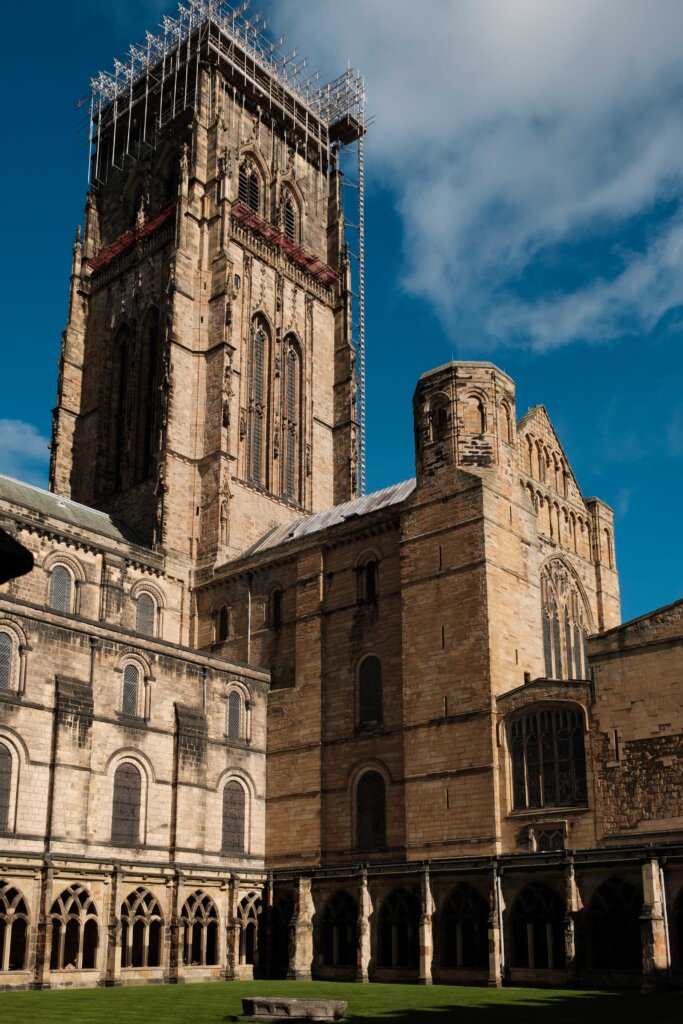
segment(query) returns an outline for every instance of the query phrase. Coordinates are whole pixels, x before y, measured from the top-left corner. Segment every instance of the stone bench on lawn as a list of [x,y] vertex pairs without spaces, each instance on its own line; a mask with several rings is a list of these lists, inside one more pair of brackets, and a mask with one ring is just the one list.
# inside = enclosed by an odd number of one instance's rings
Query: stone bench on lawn
[[315,999],[266,997],[243,998],[243,1016],[238,1017],[238,1021],[271,1021],[284,1020],[294,1024],[294,1022],[320,1021],[342,1021],[347,1008],[347,1002],[319,998]]

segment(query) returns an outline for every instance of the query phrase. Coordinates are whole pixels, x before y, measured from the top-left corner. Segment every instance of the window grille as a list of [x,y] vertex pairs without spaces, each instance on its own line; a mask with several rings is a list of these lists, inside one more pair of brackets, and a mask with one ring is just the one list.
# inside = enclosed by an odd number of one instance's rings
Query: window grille
[[72,577],[70,572],[65,566],[57,565],[52,570],[50,581],[49,606],[53,610],[67,614],[71,612],[72,594]]
[[369,771],[362,776],[358,783],[356,797],[357,846],[358,850],[380,850],[386,846],[386,799],[384,778],[377,772]]
[[183,962],[185,966],[210,966],[218,963],[218,914],[214,903],[208,895],[197,890],[188,899],[183,907],[180,919],[182,938]]
[[242,735],[242,710],[243,704],[242,697],[237,691],[233,690],[229,695],[228,700],[228,738],[232,740],[240,739]]
[[9,690],[11,686],[12,650],[12,639],[8,633],[0,632],[0,690]]
[[139,669],[135,666],[130,664],[125,666],[123,684],[122,707],[122,714],[128,716],[135,718],[138,714]]
[[242,786],[236,781],[231,781],[226,784],[223,793],[223,814],[222,847],[223,852],[238,853],[243,853],[245,848],[245,792]]
[[22,893],[10,883],[0,879],[0,972],[11,971],[20,971],[24,969],[26,959],[29,916],[27,905]]
[[552,708],[530,713],[514,721],[510,728],[510,745],[512,764],[513,796],[515,809],[521,809],[551,806],[568,806],[585,803],[587,798],[583,717],[579,711],[562,708]]
[[140,819],[142,782],[140,772],[132,763],[122,763],[116,770],[114,781],[112,820],[112,842],[120,846],[138,846],[140,837]]
[[260,206],[260,183],[257,171],[250,163],[245,161],[241,166],[239,172],[239,185],[238,192],[240,201],[244,203],[253,211],[258,213]]
[[121,966],[125,968],[152,968],[160,966],[163,922],[160,908],[158,902],[148,890],[139,887],[127,897],[121,907]]
[[0,743],[0,832],[8,831],[9,823],[10,799],[11,792],[12,770],[12,758],[9,749],[4,745]]
[[141,593],[137,599],[136,616],[136,631],[144,635],[152,638],[155,634],[155,622],[156,604],[152,596],[146,593]]
[[285,202],[284,207],[284,232],[287,239],[293,243],[296,243],[296,216],[294,204],[291,199],[287,198]]
[[50,964],[51,970],[90,970],[96,967],[99,934],[97,908],[89,892],[77,883],[65,890],[52,905],[50,915],[52,922],[52,944]]
[[362,660],[359,670],[359,724],[381,722],[383,713],[382,702],[382,675],[381,664],[378,658],[373,655]]

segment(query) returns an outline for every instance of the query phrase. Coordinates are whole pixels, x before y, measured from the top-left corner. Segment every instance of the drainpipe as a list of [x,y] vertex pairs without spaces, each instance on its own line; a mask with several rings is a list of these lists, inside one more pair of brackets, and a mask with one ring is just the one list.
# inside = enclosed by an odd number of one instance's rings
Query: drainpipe
[[672,969],[671,962],[671,955],[670,936],[667,905],[667,901],[663,866],[660,861],[659,866],[660,885],[662,904],[663,921],[667,959],[667,974],[670,978]]
[[500,874],[497,870],[496,877],[497,907],[500,941],[501,976],[503,976],[506,968],[505,951],[505,942],[503,924],[503,900],[501,878]]

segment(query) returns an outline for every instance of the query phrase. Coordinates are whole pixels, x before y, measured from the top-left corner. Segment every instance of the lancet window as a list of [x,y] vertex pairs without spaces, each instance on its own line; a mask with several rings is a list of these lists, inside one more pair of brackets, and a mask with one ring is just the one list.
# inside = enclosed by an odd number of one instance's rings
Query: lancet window
[[556,679],[584,679],[589,676],[586,658],[586,642],[589,619],[584,600],[573,575],[562,561],[555,559],[548,564],[543,571],[541,581],[544,660],[546,677]]
[[301,361],[299,348],[294,337],[286,337],[283,357],[284,363],[284,382],[282,432],[282,495],[292,501],[300,501],[300,472],[301,452],[300,447],[301,425]]
[[253,161],[247,158],[241,163],[239,171],[239,182],[238,186],[239,200],[244,203],[254,212],[258,214],[260,210],[261,182],[260,176]]
[[270,347],[270,339],[263,324],[257,320],[252,325],[250,340],[249,391],[249,417],[247,463],[247,476],[250,481],[261,486],[267,486],[267,448],[269,401]]

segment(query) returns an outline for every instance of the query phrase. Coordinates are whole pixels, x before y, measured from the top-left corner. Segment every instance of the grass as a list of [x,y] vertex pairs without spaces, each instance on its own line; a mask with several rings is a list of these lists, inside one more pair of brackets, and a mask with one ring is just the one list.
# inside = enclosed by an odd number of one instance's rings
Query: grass
[[555,1024],[666,1024],[683,1021],[683,993],[622,994],[614,993],[512,988],[499,990],[483,988],[447,986],[369,985],[267,981],[131,987],[108,989],[0,993],[0,1021],[16,1024],[102,1024],[226,1024],[240,1012],[242,996],[252,994],[312,997],[317,996],[348,1000],[348,1024],[380,1021],[389,1024],[541,1024],[547,1020]]

